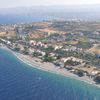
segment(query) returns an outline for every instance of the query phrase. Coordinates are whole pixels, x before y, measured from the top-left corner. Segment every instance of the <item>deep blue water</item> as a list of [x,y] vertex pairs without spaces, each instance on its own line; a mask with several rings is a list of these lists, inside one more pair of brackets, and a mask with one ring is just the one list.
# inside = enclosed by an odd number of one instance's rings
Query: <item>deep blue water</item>
[[100,100],[100,89],[96,87],[88,85],[88,84],[78,81],[73,79],[58,75],[43,71],[33,68],[25,64],[20,61],[10,52],[6,50],[2,49],[0,49],[0,100]]

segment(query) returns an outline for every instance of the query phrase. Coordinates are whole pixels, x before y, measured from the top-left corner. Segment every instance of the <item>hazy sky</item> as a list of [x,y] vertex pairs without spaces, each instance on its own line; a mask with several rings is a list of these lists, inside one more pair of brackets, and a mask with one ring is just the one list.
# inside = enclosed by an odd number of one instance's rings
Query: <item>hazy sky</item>
[[39,5],[73,5],[86,4],[100,4],[100,0],[0,0],[0,8],[16,7],[30,6]]

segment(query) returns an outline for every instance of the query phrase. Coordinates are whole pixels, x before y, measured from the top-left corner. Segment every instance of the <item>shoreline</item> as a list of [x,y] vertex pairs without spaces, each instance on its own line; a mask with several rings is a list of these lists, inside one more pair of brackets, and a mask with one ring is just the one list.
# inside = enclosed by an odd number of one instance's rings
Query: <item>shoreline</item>
[[84,82],[91,85],[91,86],[95,86],[100,88],[100,85],[97,85],[92,79],[87,76],[80,77],[75,74],[74,74],[70,72],[65,69],[60,69],[53,64],[48,62],[40,62],[42,61],[38,58],[34,57],[33,58],[27,55],[24,55],[11,50],[5,46],[6,47],[0,47],[1,48],[8,50],[16,56],[17,58],[18,59],[24,63],[30,66],[31,67],[41,70],[55,74],[61,75],[66,77],[69,78]]

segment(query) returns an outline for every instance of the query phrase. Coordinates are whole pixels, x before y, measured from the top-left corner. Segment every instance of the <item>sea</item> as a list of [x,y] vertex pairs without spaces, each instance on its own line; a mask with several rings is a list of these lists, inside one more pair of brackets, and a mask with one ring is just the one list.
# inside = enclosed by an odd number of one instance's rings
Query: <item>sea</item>
[[21,15],[0,15],[0,24],[13,24],[26,23],[36,22],[49,21],[54,20],[57,19],[55,20],[59,19],[59,18],[51,16],[39,16],[33,15],[35,16]]
[[1,48],[0,51],[0,100],[100,100],[100,88],[91,85],[84,82],[79,81],[68,77],[66,77],[48,72],[38,69],[32,67],[22,62],[14,55],[10,51]]

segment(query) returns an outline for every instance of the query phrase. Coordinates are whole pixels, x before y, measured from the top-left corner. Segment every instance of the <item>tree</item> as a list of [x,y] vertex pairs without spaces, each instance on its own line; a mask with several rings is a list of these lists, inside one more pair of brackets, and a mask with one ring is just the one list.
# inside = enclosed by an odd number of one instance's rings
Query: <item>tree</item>
[[75,66],[80,64],[80,62],[69,60],[68,60],[64,63],[64,67],[66,67],[66,65],[71,66]]
[[42,56],[42,54],[37,52],[33,52],[33,56],[35,57]]
[[49,53],[53,51],[55,49],[51,46],[50,46],[44,50],[48,53]]
[[100,84],[100,75],[97,75],[94,79],[95,82],[99,84]]
[[84,76],[84,71],[80,70],[77,70],[75,74],[76,74],[80,77]]
[[46,62],[52,62],[54,60],[52,56],[51,58],[47,52],[46,54],[43,58],[43,61]]
[[16,50],[14,51],[20,51],[20,46],[19,48],[18,44],[16,44],[14,49]]
[[29,51],[27,46],[24,46],[24,52],[22,52],[26,55],[28,55]]

